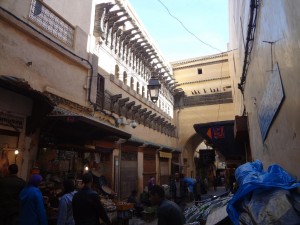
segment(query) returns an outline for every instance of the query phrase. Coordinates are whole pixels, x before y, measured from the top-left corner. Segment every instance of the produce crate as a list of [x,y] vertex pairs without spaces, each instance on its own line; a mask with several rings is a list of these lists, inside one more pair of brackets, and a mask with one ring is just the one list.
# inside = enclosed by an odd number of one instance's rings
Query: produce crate
[[134,208],[134,204],[132,203],[118,202],[117,201],[116,206],[118,211],[127,211]]

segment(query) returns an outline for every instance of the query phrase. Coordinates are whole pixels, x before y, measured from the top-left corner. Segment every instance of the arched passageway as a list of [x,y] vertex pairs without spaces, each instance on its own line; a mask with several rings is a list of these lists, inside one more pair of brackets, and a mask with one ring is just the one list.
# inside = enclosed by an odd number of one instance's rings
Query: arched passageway
[[185,176],[194,177],[196,176],[196,167],[194,158],[195,152],[196,151],[198,146],[202,143],[204,139],[199,135],[197,134],[193,134],[187,141],[183,149],[182,154],[182,159],[183,171],[181,171]]

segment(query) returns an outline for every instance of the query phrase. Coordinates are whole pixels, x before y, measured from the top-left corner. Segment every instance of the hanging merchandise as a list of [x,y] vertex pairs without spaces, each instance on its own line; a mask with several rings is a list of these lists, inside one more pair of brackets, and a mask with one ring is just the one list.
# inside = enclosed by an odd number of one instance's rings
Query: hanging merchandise
[[95,153],[95,163],[98,164],[100,163],[100,156],[102,156],[98,153]]
[[0,157],[0,177],[3,176],[3,177],[7,175],[8,173],[8,169],[9,163],[7,154],[5,150],[1,150]]

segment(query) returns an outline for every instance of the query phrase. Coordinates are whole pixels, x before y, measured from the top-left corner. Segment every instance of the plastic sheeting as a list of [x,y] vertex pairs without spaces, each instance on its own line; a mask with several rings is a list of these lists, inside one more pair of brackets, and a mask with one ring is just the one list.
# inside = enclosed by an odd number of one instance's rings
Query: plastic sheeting
[[[235,175],[239,188],[233,197],[229,202],[227,206],[227,211],[231,220],[235,225],[242,224],[300,224],[299,216],[300,216],[299,212],[295,206],[300,204],[298,195],[288,191],[300,186],[300,182],[298,182],[281,167],[276,164],[270,166],[267,171],[263,171],[263,165],[261,161],[258,160],[251,163],[247,163],[242,165],[236,169]],[[290,218],[290,223],[281,223],[280,218]]]
[[186,184],[187,184],[189,192],[193,192],[193,188],[195,183],[196,183],[196,180],[194,178],[186,177],[185,176],[184,181]]
[[300,224],[300,195],[291,191],[282,189],[266,190],[262,190],[254,190],[252,194],[247,196],[242,203],[242,213],[240,214],[239,221],[240,224],[264,224],[262,225],[271,224],[280,224],[295,225]]

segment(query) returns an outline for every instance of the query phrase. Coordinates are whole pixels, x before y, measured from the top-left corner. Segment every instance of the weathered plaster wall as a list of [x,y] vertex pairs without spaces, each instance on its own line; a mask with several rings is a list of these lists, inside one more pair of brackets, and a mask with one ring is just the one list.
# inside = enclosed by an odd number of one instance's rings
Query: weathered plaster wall
[[[0,88],[0,113],[8,114],[12,116],[16,116],[23,121],[23,128],[15,129],[9,126],[0,125],[0,129],[13,131],[14,132],[19,132],[18,142],[16,147],[19,151],[19,155],[15,159],[14,150],[7,151],[8,158],[9,160],[9,164],[16,163],[19,167],[19,173],[18,175],[26,179],[28,169],[30,165],[29,164],[33,162],[36,157],[36,151],[30,151],[29,146],[30,145],[26,145],[25,135],[26,123],[26,118],[31,115],[32,105],[32,101],[31,99],[17,93]],[[1,149],[3,144],[5,144],[0,142]],[[8,147],[12,148],[15,146],[10,146]]]
[[[300,2],[295,0],[290,1],[278,0],[274,1],[268,0],[263,0],[260,4],[254,41],[254,46],[251,55],[251,61],[247,75],[244,96],[246,111],[249,121],[249,129],[250,141],[253,158],[262,160],[266,169],[270,164],[277,163],[293,174],[300,177],[300,167],[299,163],[300,159],[299,149],[300,143],[300,122],[299,111],[300,103],[298,99],[300,95],[299,84],[300,79],[299,76],[300,69],[299,58],[300,49],[299,42],[300,30],[297,22],[300,18],[298,10],[300,7]],[[258,111],[271,74],[274,63],[278,63],[280,71],[285,98],[279,110],[270,127],[269,132],[265,141],[262,140],[258,120]],[[235,50],[232,58],[235,58],[236,77],[241,76],[244,56],[244,45],[247,29],[249,14],[250,1],[235,1],[229,0],[230,34],[230,48]],[[271,44],[265,42],[275,42],[272,44],[273,56],[271,54]]]
[[[51,90],[56,91],[63,97],[79,104],[86,105],[86,93],[83,86],[87,84],[88,66],[77,62],[73,59],[59,53],[58,51],[61,50],[58,46],[48,46],[43,43],[34,36],[26,34],[27,30],[23,31],[18,27],[10,26],[7,21],[1,20],[0,25],[0,29],[6,31],[1,33],[0,37],[1,49],[0,54],[1,60],[0,65],[0,74],[22,78],[29,82],[30,86],[36,90],[43,92]],[[28,29],[29,33],[33,30],[23,25],[23,29]],[[32,63],[31,65],[27,65],[28,61]]]
[[[190,59],[172,63],[173,66],[174,76],[179,85],[178,87],[183,89],[185,96],[202,96],[213,95],[218,96],[219,93],[232,91],[232,83],[231,75],[229,71],[228,53],[223,54],[201,57],[197,59]],[[233,103],[219,104],[211,104],[188,107],[184,107],[175,110],[174,117],[178,124],[178,135],[179,139],[178,144],[183,150],[183,158],[187,159],[189,167],[184,170],[187,175],[195,174],[194,161],[194,152],[198,146],[203,140],[195,131],[193,125],[195,124],[229,120],[234,120],[234,103]],[[202,69],[202,74],[198,74],[198,69]]]

